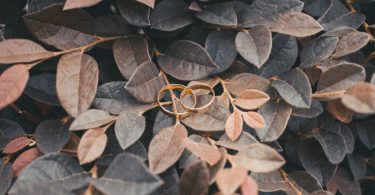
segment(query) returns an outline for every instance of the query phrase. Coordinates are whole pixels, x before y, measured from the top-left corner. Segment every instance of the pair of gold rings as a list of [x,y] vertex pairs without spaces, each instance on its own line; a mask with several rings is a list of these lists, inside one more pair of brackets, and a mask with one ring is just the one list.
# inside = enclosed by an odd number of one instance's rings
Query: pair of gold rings
[[[186,86],[181,84],[170,84],[165,86],[159,91],[157,99],[161,109],[167,113],[173,115],[179,115],[181,116],[186,115],[190,113],[202,113],[207,111],[214,101],[215,99],[215,93],[213,89],[213,88],[208,85],[200,83],[190,85]],[[179,113],[178,109],[173,109],[173,111],[168,110],[165,106],[166,105],[171,104],[171,102],[161,102],[162,99],[167,91],[172,91],[174,94],[173,90],[177,90],[181,91],[180,95],[177,101],[178,101],[180,106],[182,107],[184,111],[180,112]],[[197,97],[195,93],[194,94],[194,90],[199,90],[197,89],[203,90],[207,90],[212,96],[209,102],[206,104],[202,106],[196,107],[197,103]],[[192,100],[193,101],[192,105],[188,105],[183,101],[185,97],[190,94],[190,95],[193,95]],[[173,95],[171,95],[171,98],[173,98]]]

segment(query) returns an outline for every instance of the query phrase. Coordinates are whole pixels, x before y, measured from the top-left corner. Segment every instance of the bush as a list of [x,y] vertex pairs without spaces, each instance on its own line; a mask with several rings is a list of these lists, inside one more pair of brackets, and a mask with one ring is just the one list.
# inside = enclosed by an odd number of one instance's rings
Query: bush
[[0,194],[179,194],[183,195],[220,194],[228,195],[239,193],[248,195],[263,194],[341,194],[345,195],[374,194],[375,140],[374,126],[375,100],[375,85],[374,66],[370,63],[375,57],[372,33],[375,5],[373,0],[234,0],[65,0],[30,0],[10,1],[0,0],[0,87]]

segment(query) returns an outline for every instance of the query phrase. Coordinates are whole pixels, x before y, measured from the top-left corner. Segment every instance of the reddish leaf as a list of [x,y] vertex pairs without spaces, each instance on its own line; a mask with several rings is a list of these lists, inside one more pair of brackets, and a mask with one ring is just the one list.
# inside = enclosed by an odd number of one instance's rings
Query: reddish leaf
[[24,136],[22,136],[14,139],[6,145],[4,149],[3,148],[3,153],[8,154],[12,154],[17,152],[21,150],[27,146],[32,142],[32,140]]
[[34,160],[43,154],[36,148],[32,148],[24,152],[14,161],[12,169],[16,176],[19,176],[21,172],[24,168],[25,167],[29,164]]
[[0,42],[0,64],[8,64],[12,63],[29,62],[36,61],[36,60],[49,58],[53,56],[53,52],[50,52],[46,50],[41,46],[38,44],[32,41],[25,39],[9,39]]

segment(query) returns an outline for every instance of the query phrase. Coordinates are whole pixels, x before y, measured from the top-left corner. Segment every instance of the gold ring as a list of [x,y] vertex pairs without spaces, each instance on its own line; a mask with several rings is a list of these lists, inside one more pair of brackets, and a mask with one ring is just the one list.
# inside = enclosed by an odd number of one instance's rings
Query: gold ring
[[199,83],[195,84],[191,84],[193,85],[188,86],[181,92],[180,96],[180,100],[181,100],[188,94],[194,94],[195,100],[196,98],[196,97],[193,91],[193,90],[198,89],[205,89],[209,91],[212,95],[212,97],[209,103],[197,108],[195,108],[195,104],[193,107],[190,107],[184,104],[182,100],[181,102],[182,106],[187,110],[194,113],[202,113],[208,111],[209,107],[211,106],[215,99],[215,93],[213,89],[213,88],[208,85]]
[[[181,115],[181,116],[189,114],[189,111],[183,107],[185,110],[185,112],[178,112],[177,110],[173,111],[171,111],[165,108],[163,102],[160,102],[160,101],[164,95],[166,91],[178,89],[177,90],[185,91],[186,87],[185,85],[177,84],[171,84],[165,86],[159,91],[157,99],[159,105],[162,110],[168,114],[173,115]],[[194,102],[193,107],[195,107],[197,101],[195,93],[191,92],[192,93],[189,93],[194,95]],[[182,104],[182,101],[179,102]],[[171,98],[173,98],[172,95]]]

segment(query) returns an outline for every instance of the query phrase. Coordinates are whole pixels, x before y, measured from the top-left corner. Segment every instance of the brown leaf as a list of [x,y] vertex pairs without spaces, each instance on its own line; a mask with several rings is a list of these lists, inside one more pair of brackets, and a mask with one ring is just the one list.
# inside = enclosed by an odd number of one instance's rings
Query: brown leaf
[[201,161],[191,165],[184,170],[181,175],[179,182],[179,189],[180,195],[203,195],[207,194],[209,186],[209,171],[205,163]]
[[265,91],[269,88],[270,84],[269,80],[257,75],[249,73],[241,73],[243,74],[238,74],[231,79],[227,85],[227,87],[230,93],[236,96],[240,96],[243,91],[245,90],[254,89],[260,91]]
[[247,147],[247,145],[254,143],[258,143],[257,139],[249,133],[245,131],[243,131],[238,139],[234,141],[231,141],[226,134],[224,134],[220,137],[218,141],[216,141],[216,145],[217,145],[230,149],[239,151],[240,150]]
[[76,117],[80,114],[86,111],[90,106],[92,102],[95,97],[98,81],[99,74],[98,65],[94,58],[88,55],[75,52],[76,53],[67,54],[63,55],[59,61],[57,69],[56,84],[57,94],[60,102],[63,107],[71,116]]
[[196,43],[191,41],[185,40],[180,40],[173,43],[168,48],[165,52],[165,55],[158,56],[157,61],[159,66],[168,74],[180,80],[188,81],[201,79],[206,77],[213,73],[219,67],[214,64],[211,58],[207,52],[203,47]]
[[80,164],[86,164],[91,162],[100,157],[104,151],[105,147],[107,143],[107,136],[105,133],[105,129],[99,128],[95,128],[97,129],[90,129],[84,133],[82,137],[78,146],[77,153]]
[[16,65],[9,68],[3,72],[0,76],[0,110],[10,104],[17,100],[22,94],[22,93],[26,86],[27,82],[29,78],[29,73],[28,68],[24,65]]
[[210,180],[210,184],[213,184],[215,182],[216,176],[219,171],[223,169],[227,161],[227,150],[224,148],[219,148],[219,150],[221,154],[221,158],[218,163],[217,162],[214,166],[210,166],[209,169]]
[[237,109],[235,109],[233,113],[230,115],[226,121],[225,128],[225,132],[228,137],[233,141],[234,141],[239,138],[239,137],[241,134],[243,126],[243,120],[241,116],[241,112]]
[[263,118],[259,113],[250,111],[248,112],[241,112],[244,122],[250,127],[256,129],[264,128],[265,126],[265,122]]
[[[228,117],[230,113],[229,106],[229,101],[227,97],[225,96],[216,96],[216,101],[214,101],[212,105],[209,107],[209,111],[202,113],[191,114],[190,116],[182,119],[182,122],[187,126],[195,130],[200,131],[221,131],[225,129],[225,122]],[[197,106],[199,106],[201,96],[198,96],[197,101]],[[203,96],[206,97],[211,98],[208,96]]]
[[5,154],[12,154],[17,152],[21,150],[27,146],[32,142],[32,140],[24,136],[13,139],[11,142],[10,142],[4,147],[3,152]]
[[193,154],[198,157],[202,160],[206,162],[210,165],[212,166],[216,164],[220,159],[221,158],[221,154],[217,147],[211,146],[207,144],[203,143],[195,142],[191,140],[188,138],[187,138],[183,140],[183,143],[187,150],[188,150]]
[[67,0],[65,3],[63,10],[66,10],[80,8],[90,7],[96,4],[97,4],[103,0],[83,0],[85,1],[79,0]]
[[135,72],[138,67],[145,62],[150,61],[151,59],[149,53],[147,40],[140,36],[132,36],[125,39],[121,39],[114,42],[113,47],[113,53],[115,61],[121,73],[126,79],[130,79],[131,75]]
[[86,111],[81,114],[74,120],[70,126],[69,130],[81,130],[99,127],[108,123],[115,119],[115,118],[106,112],[101,110],[93,109],[91,109]]
[[270,55],[272,46],[272,34],[270,30],[267,26],[259,25],[254,27],[248,32],[239,32],[236,37],[235,44],[237,50],[242,57],[249,62],[259,68],[267,61]]
[[353,31],[355,32],[348,33],[341,37],[338,43],[337,44],[335,52],[332,56],[332,57],[337,58],[353,53],[359,50],[366,45],[370,40],[370,35],[364,32]]
[[247,177],[241,185],[241,189],[242,195],[258,195],[258,189],[257,184],[255,180],[249,177]]
[[345,94],[341,97],[341,100],[344,105],[351,110],[358,113],[365,114],[371,114],[375,113],[375,86],[371,84],[362,82],[357,84],[356,84],[347,89]]
[[243,109],[247,110],[251,110],[258,109],[259,108],[270,100],[270,98],[267,94],[262,91],[257,90],[253,89],[249,89],[251,90],[246,90],[241,93],[234,101],[235,105],[240,107]]
[[253,172],[258,172],[262,173],[267,172],[271,172],[276,170],[282,167],[285,163],[285,161],[283,157],[274,149],[264,144],[259,143],[255,143],[247,146],[247,148],[239,151],[234,157],[233,160],[238,164]]
[[319,81],[317,85],[317,93],[328,92],[338,91],[347,89],[347,88],[356,83],[362,81],[364,81],[366,76],[365,69],[361,66],[357,64],[351,63],[344,63],[342,64],[336,65],[330,68],[322,74]]
[[340,121],[344,123],[350,123],[354,114],[355,113],[344,106],[346,105],[343,105],[340,99],[336,99],[336,100],[329,101],[327,102],[327,106],[326,108],[329,113],[335,118]]
[[285,34],[297,37],[305,37],[313,35],[323,30],[323,27],[312,17],[308,15],[301,12],[288,12],[290,13],[283,14],[278,16],[278,17],[275,21],[271,26],[271,30],[278,33]]
[[187,131],[185,127],[179,123],[174,126],[168,127],[161,130],[158,134],[154,136],[150,143],[148,156],[149,164],[150,169],[155,173],[162,173],[175,163],[179,158],[184,150],[184,146],[183,146],[182,142],[187,136]]
[[86,45],[94,41],[95,41],[95,24],[94,20],[87,12],[82,9],[76,9],[67,11],[63,11],[63,4],[58,3],[43,7],[37,11],[29,13],[23,16],[23,20],[30,32],[36,38],[42,42],[46,44],[51,45],[59,49],[64,50],[75,48]]
[[23,169],[34,160],[43,154],[36,148],[32,148],[24,152],[19,156],[17,158],[13,163],[13,165],[12,167],[13,171],[16,176],[19,176]]
[[152,8],[154,8],[155,2],[155,0],[136,0],[139,2],[148,6]]
[[125,88],[133,97],[139,101],[143,102],[148,103],[156,102],[158,94],[161,88],[165,86],[165,82],[163,76],[159,75],[159,71],[156,65],[151,61],[147,61],[140,65],[135,71],[125,86]]
[[53,52],[50,52],[46,50],[40,45],[32,41],[25,39],[9,39],[0,42],[0,64],[7,64],[25,62],[30,62],[42,59],[53,57]]
[[230,168],[226,168],[219,171],[216,176],[216,183],[221,192],[225,195],[232,195],[244,181],[246,179],[247,175],[247,170],[244,168],[240,166],[234,166]]

